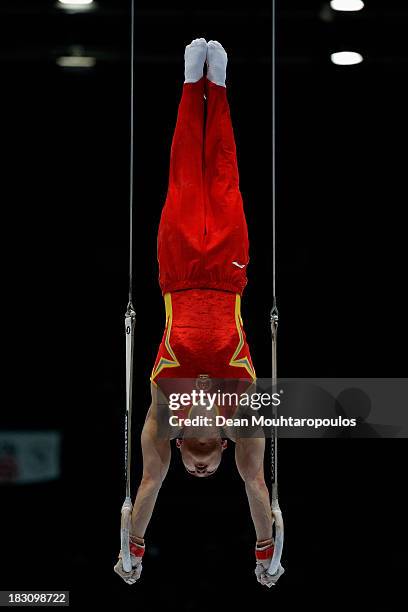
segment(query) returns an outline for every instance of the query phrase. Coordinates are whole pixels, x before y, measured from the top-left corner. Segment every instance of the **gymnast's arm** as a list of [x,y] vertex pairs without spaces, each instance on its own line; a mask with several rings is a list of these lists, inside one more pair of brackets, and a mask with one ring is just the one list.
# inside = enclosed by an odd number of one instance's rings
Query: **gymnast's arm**
[[263,464],[265,447],[265,440],[262,436],[258,438],[237,438],[235,450],[235,459],[238,471],[245,484],[245,488],[250,508],[251,515],[255,529],[258,543],[268,541],[272,538],[272,517],[269,494],[265,481]]
[[143,460],[143,473],[141,482],[137,492],[132,514],[132,526],[131,533],[135,540],[144,538],[145,531],[151,518],[159,491],[166,475],[169,467],[171,455],[170,440],[159,438],[157,434],[157,412],[156,391],[152,387],[152,403],[149,409],[141,435],[141,441]]

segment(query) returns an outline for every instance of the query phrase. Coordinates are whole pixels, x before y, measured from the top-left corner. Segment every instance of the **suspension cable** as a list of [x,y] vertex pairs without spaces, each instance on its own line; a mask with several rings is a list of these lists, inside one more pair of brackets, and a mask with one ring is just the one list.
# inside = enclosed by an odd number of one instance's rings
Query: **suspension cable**
[[132,306],[133,294],[133,210],[134,188],[134,66],[135,60],[134,56],[135,42],[135,4],[134,0],[131,0],[131,77],[130,100],[130,167],[129,178],[130,182],[129,189],[129,299],[128,297],[129,306]]
[[273,306],[276,307],[276,1],[272,0],[272,264],[273,286]]

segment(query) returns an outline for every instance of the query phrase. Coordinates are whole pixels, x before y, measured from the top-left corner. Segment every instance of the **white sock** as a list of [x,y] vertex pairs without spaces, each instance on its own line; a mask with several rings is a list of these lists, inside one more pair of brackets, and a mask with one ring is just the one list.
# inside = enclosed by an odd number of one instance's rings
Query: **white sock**
[[216,41],[209,41],[207,47],[207,78],[215,84],[225,87],[226,73],[228,58],[227,54],[221,44]]
[[203,76],[204,62],[205,64],[207,53],[207,43],[205,39],[201,38],[192,41],[191,44],[187,45],[185,51],[185,83],[193,83],[199,81]]

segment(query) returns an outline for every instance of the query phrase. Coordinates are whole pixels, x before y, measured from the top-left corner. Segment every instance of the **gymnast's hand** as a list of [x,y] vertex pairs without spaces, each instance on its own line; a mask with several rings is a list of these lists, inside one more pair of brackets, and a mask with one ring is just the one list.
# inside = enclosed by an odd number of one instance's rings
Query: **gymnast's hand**
[[130,545],[132,568],[131,572],[125,572],[123,568],[122,557],[120,552],[118,561],[114,567],[114,571],[128,584],[133,584],[140,578],[142,570],[142,559],[145,549],[145,545],[130,541]]
[[275,585],[277,581],[284,572],[284,568],[280,565],[275,575],[269,575],[267,571],[271,562],[274,548],[272,539],[267,541],[257,542],[255,550],[256,562],[255,574],[259,583],[270,588]]

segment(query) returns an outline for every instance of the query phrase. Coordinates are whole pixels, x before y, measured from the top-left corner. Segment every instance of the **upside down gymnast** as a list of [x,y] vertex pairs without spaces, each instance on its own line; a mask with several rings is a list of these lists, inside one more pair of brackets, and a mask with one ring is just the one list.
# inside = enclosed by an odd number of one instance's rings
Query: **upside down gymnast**
[[[219,42],[196,39],[185,49],[185,80],[171,149],[169,185],[158,233],[159,280],[165,302],[166,326],[151,377],[152,402],[147,414],[141,437],[143,460],[143,474],[133,508],[130,541],[132,572],[124,572],[120,553],[114,570],[130,585],[140,578],[145,547],[144,537],[160,489],[169,467],[171,456],[171,442],[158,435],[158,389],[168,378],[195,379],[201,376],[220,379],[239,379],[254,383],[255,373],[245,335],[240,310],[241,296],[246,285],[249,244],[245,217],[240,189],[235,143],[225,85],[227,54]],[[231,428],[216,429],[204,436],[197,430],[195,435],[184,436],[182,427],[174,437],[187,472],[198,478],[208,477],[218,469],[228,438],[235,442],[235,459],[237,468],[244,482],[257,539],[255,548],[256,574],[258,582],[269,587],[275,584],[284,571],[281,565],[275,575],[270,576],[267,572],[273,553],[272,520],[268,489],[265,483],[263,465],[265,442],[263,437],[239,438]]]

